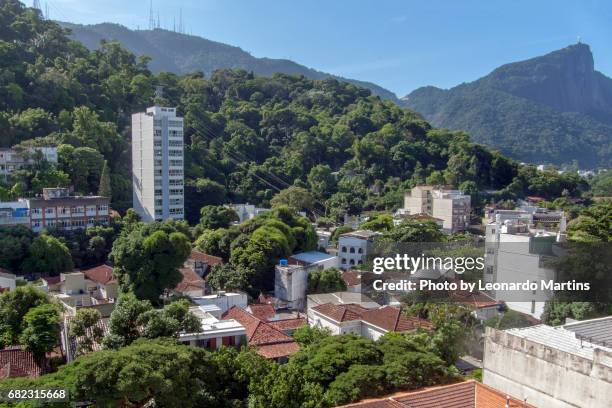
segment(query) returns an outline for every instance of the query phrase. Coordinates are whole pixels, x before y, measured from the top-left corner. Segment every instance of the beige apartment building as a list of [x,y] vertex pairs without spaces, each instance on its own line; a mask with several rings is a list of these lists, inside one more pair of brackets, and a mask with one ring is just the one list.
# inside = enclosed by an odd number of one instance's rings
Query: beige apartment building
[[465,231],[469,226],[471,206],[471,199],[469,195],[465,195],[460,190],[445,189],[432,186],[423,185],[416,186],[409,192],[405,193],[404,204],[404,208],[400,211],[404,214],[414,215],[421,214],[425,214],[442,220],[443,230],[450,232],[456,232]]

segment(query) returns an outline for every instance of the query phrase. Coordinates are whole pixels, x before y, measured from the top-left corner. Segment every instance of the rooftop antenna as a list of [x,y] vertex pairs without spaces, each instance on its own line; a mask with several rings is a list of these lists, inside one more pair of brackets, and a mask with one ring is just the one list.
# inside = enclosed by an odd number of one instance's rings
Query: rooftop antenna
[[153,15],[153,5],[152,0],[150,0],[149,20],[149,29],[152,30],[154,29],[155,23]]
[[157,28],[161,28],[160,19],[159,10],[157,13]]
[[182,12],[182,8],[180,8],[179,11],[179,33],[184,34],[183,29]]
[[40,4],[40,0],[33,0],[33,5],[31,6],[35,9],[37,9],[41,11],[42,12],[41,6]]
[[580,44],[581,44],[581,36],[578,36],[577,39],[577,43]]
[[174,15],[173,17],[173,32],[177,33],[176,32],[176,19]]
[[45,2],[45,15],[44,13],[45,19],[49,20],[50,18],[49,10],[49,6],[48,2]]

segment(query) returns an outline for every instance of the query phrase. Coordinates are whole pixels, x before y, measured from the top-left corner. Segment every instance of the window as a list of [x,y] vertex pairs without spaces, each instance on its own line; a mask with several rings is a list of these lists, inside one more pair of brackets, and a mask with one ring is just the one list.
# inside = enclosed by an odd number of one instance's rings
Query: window
[[98,208],[98,211],[106,211],[108,210],[108,206],[106,205],[100,205],[96,208]]
[[491,266],[487,266],[486,269],[486,273],[489,274],[493,274],[493,267]]
[[349,263],[351,264],[349,265],[355,265],[355,260],[354,259],[350,259]]
[[45,214],[49,215],[54,213],[54,209],[52,208],[46,208],[45,210]]
[[362,248],[358,248],[358,253],[361,254],[363,253],[363,249]]
[[31,210],[31,214],[39,214],[41,213],[41,209],[39,208],[34,208],[32,209]]
[[346,264],[347,262],[346,263],[346,258],[342,258],[341,262],[342,264]]
[[[182,176],[183,174],[183,170],[181,169],[170,169],[169,171],[169,175],[172,176]],[[161,174],[161,169],[160,171],[160,176]]]
[[345,252],[347,252],[347,248],[344,246],[343,245],[341,252],[347,253]]
[[535,300],[532,300],[531,305],[531,312],[532,314],[535,313],[535,302],[536,304]]
[[170,195],[183,195],[183,189],[170,189],[169,192]]
[[156,189],[155,192],[155,196],[162,196],[163,192],[162,194],[162,189]]
[[168,143],[170,147],[182,147],[183,145],[183,141],[181,140],[169,140],[169,143]]
[[169,205],[182,205],[183,203],[183,199],[181,198],[177,198],[173,199],[170,199],[169,201]]
[[355,253],[355,248],[354,247],[350,247],[349,253],[350,252],[351,253]]
[[170,166],[183,166],[183,161],[181,160],[170,160],[169,162]]
[[181,208],[170,208],[169,211],[170,214],[175,215],[182,215],[183,213],[183,209]]
[[183,151],[181,150],[169,150],[169,156],[178,156],[182,157],[183,153]]

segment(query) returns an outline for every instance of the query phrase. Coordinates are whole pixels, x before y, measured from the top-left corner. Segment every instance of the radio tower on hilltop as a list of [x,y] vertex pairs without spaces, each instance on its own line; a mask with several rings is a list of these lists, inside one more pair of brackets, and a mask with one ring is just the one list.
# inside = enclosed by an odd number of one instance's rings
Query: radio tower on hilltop
[[153,30],[155,27],[155,21],[153,11],[153,4],[152,0],[150,0],[149,20],[149,30]]

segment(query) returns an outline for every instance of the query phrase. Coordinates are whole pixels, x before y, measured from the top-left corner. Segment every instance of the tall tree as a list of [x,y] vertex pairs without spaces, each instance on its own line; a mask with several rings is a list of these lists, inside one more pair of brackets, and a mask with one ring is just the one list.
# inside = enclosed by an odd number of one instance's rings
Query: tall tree
[[110,171],[107,160],[105,160],[103,166],[99,184],[98,195],[105,197],[112,198],[112,191],[111,184]]
[[29,256],[24,260],[23,269],[28,272],[37,272],[54,276],[58,275],[59,273],[69,271],[73,269],[73,262],[69,250],[65,244],[58,239],[50,235],[43,234],[34,239],[29,249]]
[[124,231],[115,241],[109,258],[114,262],[114,274],[119,280],[120,286],[123,291],[132,290],[139,299],[148,299],[154,304],[160,304],[160,297],[166,289],[174,288],[183,278],[178,269],[183,265],[190,253],[191,247],[189,240],[183,233],[179,232],[174,224],[168,221],[161,223],[154,223],[148,224],[140,223]]

